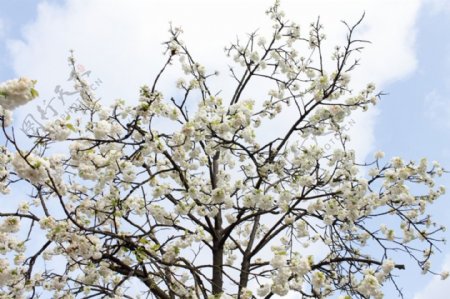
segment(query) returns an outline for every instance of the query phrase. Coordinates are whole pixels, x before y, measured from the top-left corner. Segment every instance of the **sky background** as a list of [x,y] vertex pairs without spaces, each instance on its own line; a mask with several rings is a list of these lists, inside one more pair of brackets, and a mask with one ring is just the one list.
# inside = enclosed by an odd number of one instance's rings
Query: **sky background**
[[[38,80],[40,99],[24,108],[15,111],[15,126],[19,128],[29,113],[43,123],[38,107],[45,107],[55,96],[56,85],[69,90],[67,57],[70,49],[74,49],[79,67],[91,71],[90,79],[97,80],[98,93],[106,102],[120,97],[131,101],[136,100],[139,86],[150,82],[162,62],[162,43],[167,37],[168,21],[182,26],[185,32],[184,39],[194,55],[210,70],[226,70],[227,62],[222,48],[237,37],[260,27],[262,33],[268,26],[264,12],[271,1],[136,1],[77,0],[56,1],[0,0],[0,82],[20,76],[26,76]],[[331,47],[342,39],[343,28],[339,20],[354,22],[366,11],[366,17],[360,32],[361,37],[373,42],[362,55],[361,67],[353,76],[355,87],[372,81],[387,94],[376,108],[365,114],[354,116],[356,125],[352,126],[353,146],[358,152],[361,159],[368,158],[378,149],[385,151],[387,157],[400,156],[410,161],[424,157],[440,162],[450,170],[450,35],[450,0],[408,0],[302,1],[281,1],[288,18],[299,22],[307,33],[307,25],[320,15]],[[420,270],[411,266],[398,278],[406,299],[447,299],[450,288],[450,280],[442,282],[438,277],[420,275]],[[450,205],[448,194],[429,209],[437,221],[450,227]],[[450,246],[441,246],[443,252],[434,257],[434,270],[450,269]],[[55,98],[53,104],[59,114],[66,106]],[[224,80],[216,83],[225,93],[230,83]],[[171,90],[174,80],[168,80],[162,87]],[[438,183],[450,186],[448,176]],[[396,298],[389,289],[386,298]],[[226,78],[226,71],[222,71],[222,78]],[[47,111],[50,118],[55,111]]]

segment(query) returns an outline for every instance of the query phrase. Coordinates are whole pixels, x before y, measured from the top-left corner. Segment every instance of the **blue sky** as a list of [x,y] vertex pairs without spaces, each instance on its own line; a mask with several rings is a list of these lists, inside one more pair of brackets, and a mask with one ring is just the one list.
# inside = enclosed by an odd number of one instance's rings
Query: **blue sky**
[[428,100],[437,100],[429,97],[440,97],[442,101],[449,94],[450,44],[450,39],[447,31],[450,26],[450,16],[447,11],[439,12],[434,11],[430,6],[424,6],[418,17],[415,50],[418,63],[416,70],[409,75],[384,87],[388,95],[384,97],[379,107],[381,111],[377,121],[377,142],[387,151],[394,153],[396,152],[403,156],[416,159],[425,153],[435,159],[450,161],[448,155],[449,141],[446,137],[450,124],[448,111],[431,111],[435,108],[446,108],[441,106],[435,107]]
[[[417,67],[415,71],[404,78],[386,85],[383,89],[389,94],[383,98],[379,107],[380,111],[375,128],[375,133],[377,146],[385,151],[388,157],[396,155],[413,160],[422,157],[438,161],[446,168],[450,168],[450,78],[450,36],[448,32],[450,25],[450,18],[449,1],[444,8],[430,3],[423,5],[417,19],[415,51],[417,60]],[[424,288],[425,282],[429,281],[431,277],[424,277],[419,274],[404,276],[401,281],[408,295],[404,298],[413,298],[414,292],[423,289],[416,299],[437,298],[447,298],[450,287],[449,282],[442,282],[435,278],[428,286]],[[430,211],[437,221],[450,228],[448,195],[443,197],[441,202],[432,207]],[[438,266],[444,264],[447,268],[450,264],[449,254],[450,246],[442,246],[443,252],[435,258],[434,265]],[[449,187],[448,176],[438,182]]]
[[[210,34],[208,47],[216,47],[219,52],[226,41],[216,37],[225,35],[230,41],[237,33],[242,34],[260,26],[259,22],[264,22],[263,12],[269,2],[248,1],[239,5],[242,15],[227,19],[216,14],[234,12],[229,6],[237,6],[239,2],[219,2],[221,11],[200,1],[187,1],[186,8],[176,1],[156,2],[157,14],[150,10],[154,23],[139,23],[142,18],[131,16],[140,9],[139,5],[132,7],[136,1],[116,1],[108,7],[112,10],[103,12],[106,2],[101,0],[83,1],[54,1],[0,0],[0,82],[25,74],[40,81],[39,89],[43,99],[50,99],[54,94],[54,87],[59,84],[64,85],[69,71],[66,62],[69,49],[74,48],[84,67],[90,70],[95,78],[102,78],[103,83],[98,92],[106,98],[119,97],[133,97],[137,92],[137,88],[153,73],[149,66],[160,57],[160,43],[166,37],[167,21],[174,19],[185,28],[187,41],[191,41],[194,51],[203,56],[206,65],[221,68],[217,64],[215,55],[205,52],[200,32]],[[292,1],[285,1],[287,6],[292,5],[301,9],[286,9],[290,18],[295,20],[305,18],[307,24],[320,13],[333,34],[337,20],[357,17],[365,9],[368,15],[364,34],[373,42],[363,60],[360,75],[356,80],[356,85],[375,80],[386,94],[376,110],[366,115],[356,117],[359,126],[354,131],[354,146],[366,156],[379,149],[385,151],[387,157],[400,156],[406,159],[418,159],[424,156],[440,162],[450,170],[450,34],[450,1],[438,0],[380,1],[376,0],[339,2],[330,1],[301,1],[295,6]],[[436,278],[420,276],[418,269],[400,277],[400,284],[404,286],[405,298],[423,299],[427,298],[446,299],[445,291],[450,291],[450,281],[441,282]],[[438,221],[450,227],[448,194],[430,210]],[[440,271],[441,265],[450,268],[450,247],[446,246],[435,260],[435,269]],[[217,21],[214,25],[217,35],[204,25],[196,13],[198,9],[203,10],[205,22]],[[246,18],[244,11],[254,11],[255,18]],[[450,188],[448,177],[439,182]],[[129,77],[129,85],[122,87],[124,77]],[[134,45],[142,45],[143,50],[135,49]],[[36,111],[36,105],[27,110]],[[385,298],[394,298],[391,293]]]

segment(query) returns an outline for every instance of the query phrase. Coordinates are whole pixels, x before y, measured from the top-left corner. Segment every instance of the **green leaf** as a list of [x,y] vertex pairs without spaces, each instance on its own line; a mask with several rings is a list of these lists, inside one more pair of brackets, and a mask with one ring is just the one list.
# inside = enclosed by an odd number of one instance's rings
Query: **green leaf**
[[70,124],[66,124],[66,127],[72,131],[74,132],[77,130],[75,128],[72,124],[68,123]]
[[148,244],[149,243],[148,239],[144,238],[140,238],[139,241],[139,243],[144,244]]
[[138,247],[134,252],[134,254],[138,262],[143,262],[145,260],[146,256],[144,249],[140,247]]
[[33,98],[35,98],[39,96],[39,94],[37,90],[33,88],[31,88],[31,94]]

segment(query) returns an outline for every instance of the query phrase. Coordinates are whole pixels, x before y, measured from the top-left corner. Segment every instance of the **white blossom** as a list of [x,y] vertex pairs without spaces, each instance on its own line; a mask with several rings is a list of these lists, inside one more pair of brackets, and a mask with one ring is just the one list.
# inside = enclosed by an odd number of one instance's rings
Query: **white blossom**
[[37,92],[34,88],[36,81],[31,80],[25,77],[20,78],[7,81],[0,84],[0,105],[5,109],[9,110],[13,110],[19,106],[23,105],[27,103],[38,96]]

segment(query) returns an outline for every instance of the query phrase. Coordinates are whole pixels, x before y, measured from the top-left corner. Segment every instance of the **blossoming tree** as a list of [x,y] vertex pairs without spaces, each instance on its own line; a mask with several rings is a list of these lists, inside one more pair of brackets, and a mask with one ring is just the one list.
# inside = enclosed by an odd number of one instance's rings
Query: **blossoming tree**
[[[371,162],[357,163],[343,126],[353,110],[365,110],[378,100],[372,83],[359,92],[351,91],[349,74],[358,63],[352,57],[361,50],[362,41],[353,38],[356,26],[348,26],[347,42],[332,53],[334,68],[325,68],[322,27],[318,22],[311,25],[309,35],[300,35],[299,25],[287,20],[276,4],[267,11],[273,22],[273,33],[267,40],[254,33],[243,43],[238,41],[225,50],[238,64],[230,69],[236,84],[231,98],[219,98],[207,82],[218,73],[209,73],[192,56],[180,38],[181,30],[173,27],[167,46],[167,60],[152,84],[141,88],[139,104],[131,106],[121,99],[110,106],[103,106],[73,66],[73,79],[82,99],[72,117],[53,121],[31,138],[35,143],[30,149],[20,148],[11,126],[13,110],[36,97],[35,82],[24,78],[0,84],[0,121],[4,143],[0,148],[0,192],[6,194],[14,186],[32,188],[27,201],[18,203],[16,211],[0,211],[0,298],[35,298],[45,296],[56,298],[211,298],[268,298],[296,293],[308,299],[338,296],[342,298],[383,298],[381,286],[395,282],[395,274],[406,267],[395,259],[403,254],[415,261],[424,273],[430,272],[430,257],[440,239],[435,235],[444,228],[435,225],[424,209],[444,193],[444,187],[434,187],[433,177],[444,172],[437,162],[429,166],[426,160],[406,162],[397,157],[385,162],[380,151]],[[166,69],[178,61],[185,75],[175,84],[179,90],[176,97],[165,96],[156,88]],[[283,117],[289,123],[286,130],[279,130],[276,138],[268,138],[261,126]],[[253,80],[261,80],[258,86],[270,89],[265,99],[247,99],[245,90]],[[326,151],[312,139],[331,133],[339,140],[331,151]],[[70,150],[62,154],[52,154],[50,150],[59,143],[67,145]]]

